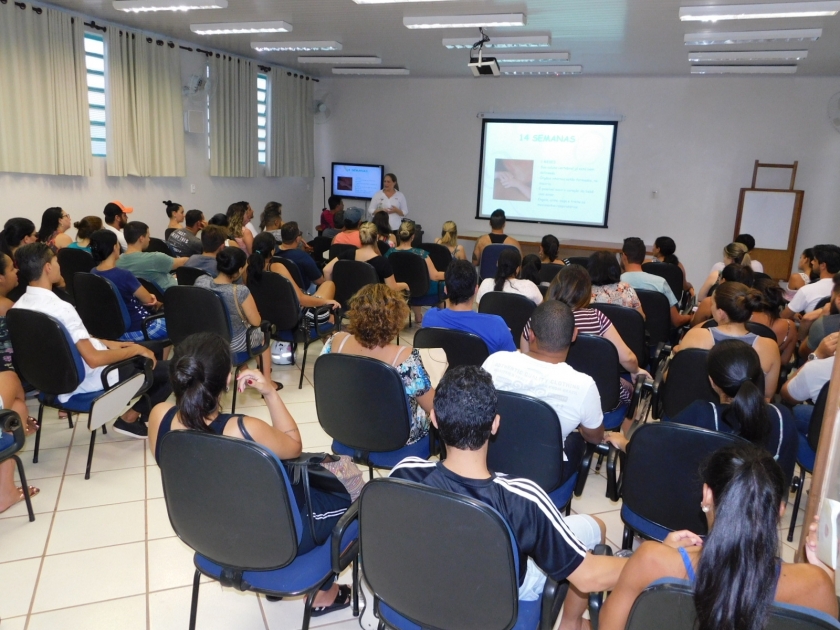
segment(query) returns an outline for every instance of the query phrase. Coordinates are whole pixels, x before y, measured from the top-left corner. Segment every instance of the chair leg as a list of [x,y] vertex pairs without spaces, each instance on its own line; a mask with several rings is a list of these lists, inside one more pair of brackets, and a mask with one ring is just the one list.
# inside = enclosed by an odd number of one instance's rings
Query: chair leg
[[368,464],[369,474],[369,480],[372,481],[373,479],[373,468],[371,464]]
[[237,393],[238,388],[237,385],[237,379],[240,367],[238,366],[234,368],[233,384],[232,382],[233,390],[232,405],[231,410],[231,414],[235,414]]
[[791,522],[787,538],[787,542],[792,542],[795,528],[798,511],[800,504],[805,478],[805,471],[800,464],[800,475],[796,490],[795,500],[791,517]]
[[353,562],[352,571],[352,592],[353,598],[352,609],[354,617],[358,617],[360,613],[359,608],[359,592],[360,588],[359,577],[359,557],[358,554]]
[[42,421],[43,413],[43,404],[39,405],[38,422],[38,428],[36,432],[36,437],[33,458],[33,463],[37,463],[38,461],[41,432],[41,430],[43,425]]
[[603,458],[604,460],[603,454],[599,453],[598,455],[598,459],[596,463],[595,470],[596,472],[600,472],[601,467],[603,463]]
[[565,508],[565,516],[570,516],[571,512],[571,499],[567,504]]
[[107,435],[107,429],[106,425],[103,424],[102,427],[102,433],[103,435]]
[[74,426],[72,418],[72,414],[69,412],[67,412],[68,425],[71,430]]
[[305,606],[303,620],[301,630],[308,630],[311,618],[311,612],[315,597],[319,591],[319,589],[315,588],[308,594],[305,600]]
[[85,476],[86,481],[90,478],[90,473],[95,442],[96,434],[95,430],[91,432],[91,436]]
[[196,570],[194,576],[193,587],[191,601],[191,606],[189,626],[189,630],[195,630],[197,614],[198,599],[200,583],[200,574],[199,570]]
[[27,482],[22,462],[16,454],[12,456],[16,463],[19,475],[21,486],[23,490],[28,512],[30,522],[34,521],[35,519],[34,513],[31,502],[31,498],[29,494]]
[[303,388],[302,387],[302,382],[304,378],[304,372],[307,354],[309,342],[305,340],[304,345],[304,349],[303,358],[300,367],[300,374],[299,389]]
[[626,549],[628,550],[632,549],[633,539],[633,530],[626,525],[625,524],[623,535],[622,545],[622,549]]

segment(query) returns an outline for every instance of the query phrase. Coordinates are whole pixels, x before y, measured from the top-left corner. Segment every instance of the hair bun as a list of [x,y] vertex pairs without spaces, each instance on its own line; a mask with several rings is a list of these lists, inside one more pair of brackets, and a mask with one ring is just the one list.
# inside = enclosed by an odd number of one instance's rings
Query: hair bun
[[81,225],[81,221],[77,221],[73,223],[74,228],[79,229]]
[[172,377],[182,389],[186,389],[192,386],[197,382],[202,382],[205,377],[205,373],[204,366],[193,357],[181,357],[174,365],[172,371]]
[[172,204],[172,201],[170,200],[166,200],[162,202],[164,205],[168,206]]

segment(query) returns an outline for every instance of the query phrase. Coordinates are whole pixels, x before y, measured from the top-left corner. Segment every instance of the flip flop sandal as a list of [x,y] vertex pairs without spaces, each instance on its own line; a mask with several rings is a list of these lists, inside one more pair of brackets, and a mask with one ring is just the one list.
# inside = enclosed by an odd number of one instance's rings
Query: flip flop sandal
[[352,592],[350,587],[346,585],[339,585],[339,590],[333,603],[328,606],[316,607],[312,607],[311,616],[314,617],[325,615],[348,607],[351,603],[351,596]]
[[25,421],[25,435],[28,436],[33,434],[37,432],[38,428],[37,419],[32,416],[28,416]]
[[[14,503],[9,506],[4,510],[0,511],[2,513],[11,508],[19,503],[24,501],[25,497],[22,488],[17,488],[19,494],[19,498]],[[40,491],[39,489],[29,485],[30,498],[36,496]]]
[[273,384],[275,388],[275,391],[279,391],[283,389],[284,385],[281,383],[276,381],[272,381]]

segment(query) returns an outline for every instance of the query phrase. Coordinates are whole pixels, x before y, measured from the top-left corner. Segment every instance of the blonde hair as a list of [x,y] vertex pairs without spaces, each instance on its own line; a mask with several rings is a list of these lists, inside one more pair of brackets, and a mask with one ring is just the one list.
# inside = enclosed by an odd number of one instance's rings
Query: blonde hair
[[748,254],[749,250],[745,244],[734,242],[726,246],[723,251],[723,255],[731,260],[735,263],[745,266],[751,266],[751,261],[750,257]]
[[453,221],[446,221],[442,227],[441,236],[439,240],[439,243],[446,246],[457,246],[457,224]]
[[360,240],[363,246],[368,245],[372,245],[377,243],[379,231],[377,226],[371,222],[363,222],[359,228],[359,232]]
[[401,243],[410,243],[411,240],[415,233],[415,223],[411,220],[403,220],[399,228],[398,233],[398,237]]

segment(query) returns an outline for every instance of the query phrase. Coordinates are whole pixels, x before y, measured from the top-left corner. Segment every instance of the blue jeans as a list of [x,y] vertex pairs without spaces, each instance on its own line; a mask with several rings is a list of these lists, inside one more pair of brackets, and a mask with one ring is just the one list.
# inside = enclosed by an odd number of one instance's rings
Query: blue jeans
[[794,406],[792,410],[798,432],[803,438],[807,438],[814,406],[806,404],[801,404]]

